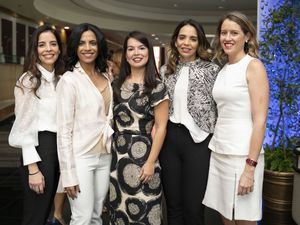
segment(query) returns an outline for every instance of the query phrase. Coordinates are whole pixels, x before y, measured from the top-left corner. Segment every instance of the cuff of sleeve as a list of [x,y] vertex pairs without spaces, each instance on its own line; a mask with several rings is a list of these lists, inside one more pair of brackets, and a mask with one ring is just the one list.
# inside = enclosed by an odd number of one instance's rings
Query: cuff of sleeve
[[76,169],[74,168],[70,170],[61,170],[61,173],[62,185],[65,189],[65,187],[70,187],[78,185],[79,183],[76,171]]
[[30,146],[23,146],[22,148],[23,164],[24,166],[41,161],[41,159],[37,152],[35,147],[32,145],[28,145]]
[[166,100],[169,100],[169,98],[167,94],[165,97],[164,95],[164,98],[152,104],[152,107],[154,107],[158,105],[162,102]]

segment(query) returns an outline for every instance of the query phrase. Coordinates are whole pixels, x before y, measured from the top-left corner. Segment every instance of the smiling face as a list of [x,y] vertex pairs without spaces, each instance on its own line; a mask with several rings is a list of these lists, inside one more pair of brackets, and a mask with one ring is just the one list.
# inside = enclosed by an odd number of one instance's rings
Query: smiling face
[[248,35],[244,34],[244,33],[241,28],[240,25],[233,21],[228,19],[226,19],[222,24],[220,34],[220,43],[224,51],[228,56],[229,60],[234,58],[239,59],[243,57],[246,53],[244,52],[244,48],[245,42],[249,40],[249,39]]
[[45,31],[39,35],[37,49],[38,54],[39,62],[43,67],[49,71],[53,71],[54,65],[60,53],[59,46],[56,38],[54,34],[50,31]]
[[175,45],[179,53],[181,62],[182,61],[186,61],[187,62],[192,61],[196,59],[197,51],[197,50],[199,46],[198,38],[196,29],[193,26],[189,25],[184,25],[180,30],[176,40]]
[[83,32],[80,39],[77,51],[78,58],[81,65],[86,64],[95,64],[95,61],[98,55],[98,48],[96,36],[93,31],[88,30],[88,31]]
[[133,68],[138,68],[145,67],[148,61],[149,57],[149,51],[147,47],[144,44],[137,40],[133,38],[129,38],[127,42],[126,57],[127,62],[128,62],[132,69]]

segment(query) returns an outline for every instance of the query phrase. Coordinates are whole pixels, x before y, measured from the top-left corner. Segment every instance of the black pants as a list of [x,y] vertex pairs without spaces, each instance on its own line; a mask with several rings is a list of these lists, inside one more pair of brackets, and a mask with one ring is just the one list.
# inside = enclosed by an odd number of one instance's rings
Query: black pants
[[175,124],[169,121],[167,129],[167,134],[159,158],[162,169],[162,181],[167,207],[168,225],[204,225],[204,205],[201,203],[204,197],[208,176],[210,153],[208,146],[211,136],[207,137],[202,143],[194,143],[188,129],[184,126],[180,124]]
[[57,152],[56,138],[56,134],[48,131],[39,132],[38,137],[39,141],[39,145],[36,149],[41,159],[41,161],[37,163],[40,170],[44,177],[45,181],[45,188],[43,194],[38,194],[29,188],[28,177],[28,166],[21,166],[20,171],[21,179],[24,191],[23,202],[23,210],[22,225],[43,225],[45,224],[51,210],[51,207],[55,196],[59,178],[59,168]]

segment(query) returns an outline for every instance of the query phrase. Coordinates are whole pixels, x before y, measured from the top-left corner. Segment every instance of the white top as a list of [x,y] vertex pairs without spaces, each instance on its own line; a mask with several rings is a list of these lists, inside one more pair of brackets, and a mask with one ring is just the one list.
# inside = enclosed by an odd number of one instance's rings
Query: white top
[[187,104],[187,93],[189,81],[189,67],[187,66],[183,66],[180,72],[179,77],[176,83],[174,91],[174,99],[173,101],[174,113],[170,116],[170,120],[174,123],[179,123],[184,125],[189,131],[191,136],[195,143],[199,143],[205,140],[209,134],[199,128],[188,111]]
[[37,91],[38,99],[31,88],[35,86],[35,80],[30,81],[29,79],[31,76],[29,72],[24,73],[18,81],[14,90],[15,100],[15,114],[16,118],[10,133],[9,136],[9,145],[19,148],[22,148],[23,165],[26,165],[41,161],[41,159],[37,152],[35,147],[39,145],[38,140],[38,131],[48,131],[55,132],[57,131],[56,118],[56,99],[55,82],[54,71],[50,72],[45,69],[41,65],[37,64],[37,67],[42,75],[41,80],[41,84]]
[[248,155],[253,126],[251,110],[251,105],[247,81],[246,74],[248,65],[253,58],[252,56],[247,55],[235,64],[226,64],[218,74],[212,93],[213,97],[217,104],[218,113],[218,117],[213,136],[209,144],[209,148],[213,151],[223,154],[240,155]]
[[76,172],[76,167],[74,158],[86,155],[96,144],[102,137],[103,144],[106,148],[107,152],[110,152],[111,144],[111,137],[113,133],[113,129],[111,128],[112,110],[112,89],[110,85],[110,82],[106,74],[104,74],[108,82],[111,98],[109,113],[106,116],[104,100],[100,92],[78,62],[73,71],[69,71],[64,74],[57,85],[57,92],[58,96],[57,101],[57,108],[58,130],[57,134],[58,146],[58,153],[63,187],[67,187],[74,186],[79,184]]

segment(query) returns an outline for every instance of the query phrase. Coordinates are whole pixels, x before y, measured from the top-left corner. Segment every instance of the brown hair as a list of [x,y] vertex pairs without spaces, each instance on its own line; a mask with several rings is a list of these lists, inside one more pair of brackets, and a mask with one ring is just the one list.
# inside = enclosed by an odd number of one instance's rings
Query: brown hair
[[206,38],[204,30],[200,23],[192,19],[188,19],[180,22],[175,29],[172,36],[170,44],[170,53],[167,65],[166,76],[168,76],[174,73],[176,69],[176,67],[179,61],[180,56],[176,46],[175,45],[177,38],[182,27],[186,26],[187,25],[193,26],[196,30],[198,39],[198,48],[195,56],[207,61],[210,61],[212,57],[212,53],[209,51],[210,47],[210,45],[207,39]]
[[221,45],[220,41],[220,37],[221,29],[223,22],[227,19],[236,23],[241,27],[241,29],[245,35],[249,35],[249,39],[247,43],[245,43],[244,48],[245,53],[248,54],[253,57],[258,58],[258,43],[256,37],[256,30],[254,26],[250,20],[245,15],[240,12],[236,11],[234,11],[226,14],[219,20],[217,28],[217,32],[215,38],[215,42],[214,44],[216,53],[215,58],[221,63],[227,62],[227,56],[224,52]]
[[124,49],[120,48],[118,49],[112,53],[111,60],[112,61],[120,68],[122,57],[123,50]]
[[50,26],[48,25],[45,25],[38,27],[34,32],[30,41],[28,51],[25,60],[23,69],[23,73],[27,73],[20,82],[22,87],[18,86],[18,87],[22,88],[23,87],[29,87],[23,83],[24,79],[26,76],[30,76],[29,80],[31,84],[29,88],[33,88],[34,94],[38,97],[36,93],[41,84],[41,77],[42,75],[38,68],[36,64],[39,63],[38,48],[38,43],[39,37],[42,33],[47,32],[51,32],[56,38],[59,47],[60,53],[54,65],[56,83],[58,80],[60,75],[62,75],[64,71],[63,54],[63,49],[61,40],[59,35],[57,31]]

